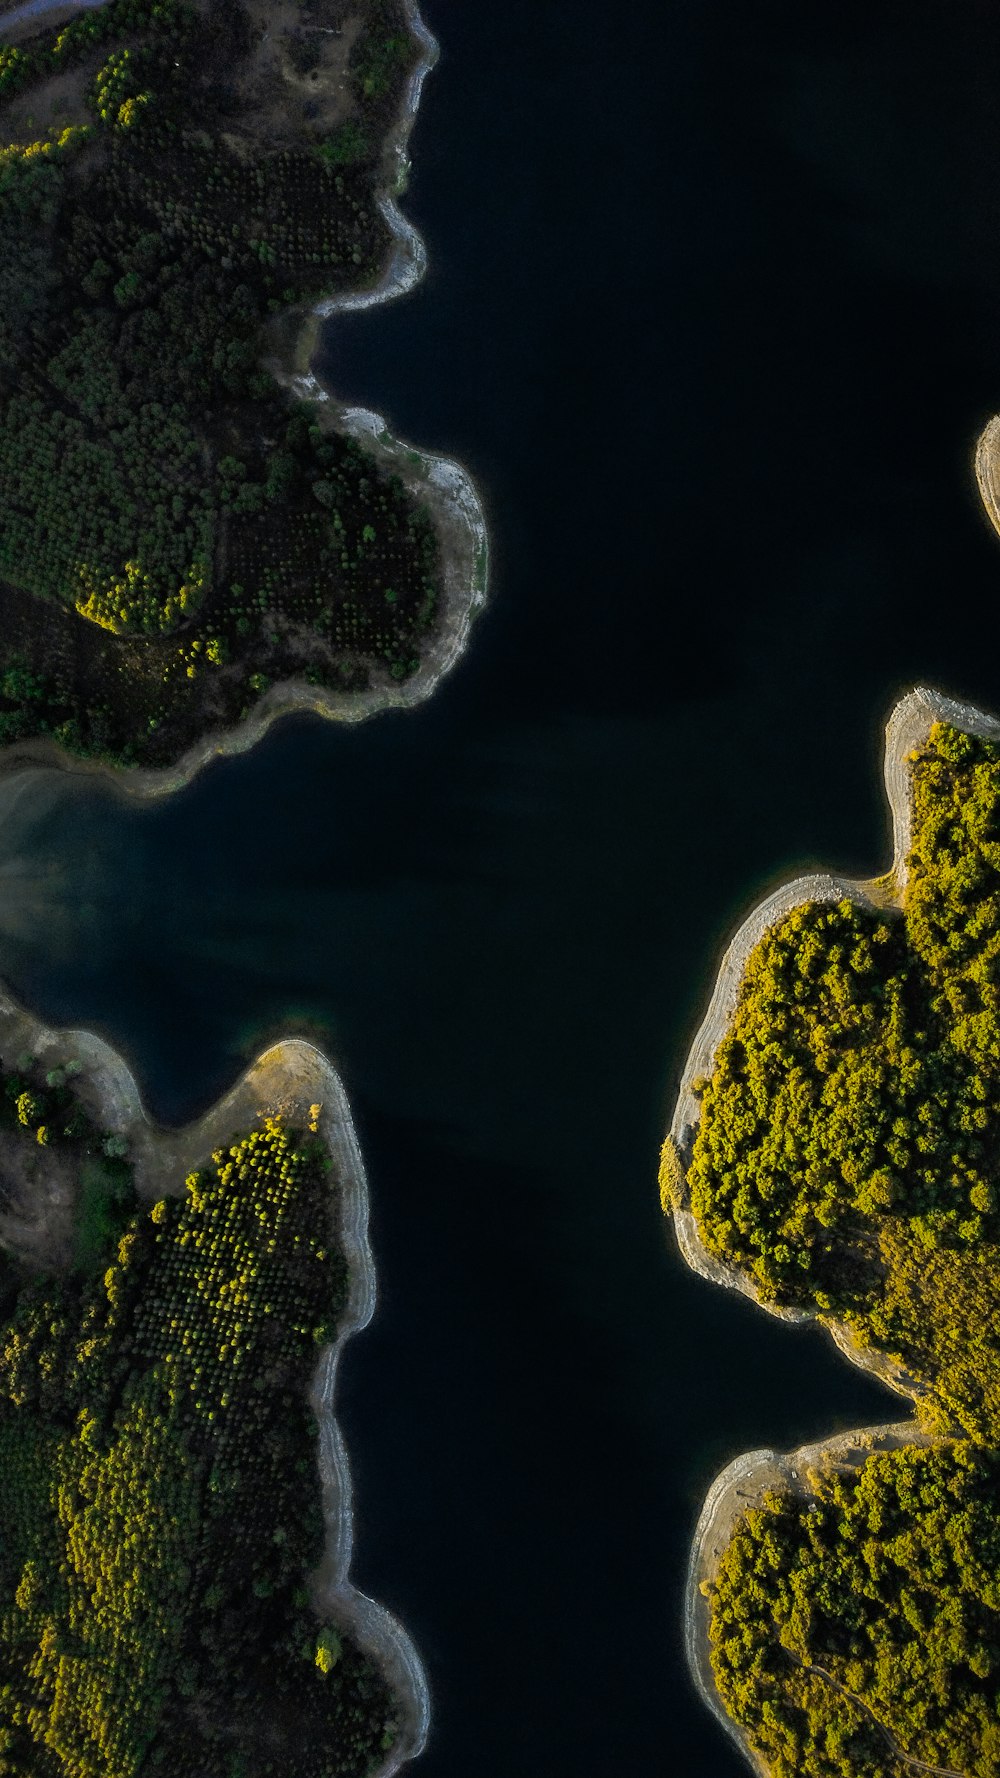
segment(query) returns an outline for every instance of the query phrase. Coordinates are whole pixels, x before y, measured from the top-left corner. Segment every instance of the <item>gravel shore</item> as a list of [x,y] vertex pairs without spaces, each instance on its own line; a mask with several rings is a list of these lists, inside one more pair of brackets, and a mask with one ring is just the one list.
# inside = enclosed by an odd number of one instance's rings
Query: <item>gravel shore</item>
[[328,1145],[334,1164],[338,1239],[349,1269],[348,1301],[335,1341],[321,1351],[309,1397],[319,1425],[319,1460],[326,1538],[324,1557],[312,1584],[317,1611],[346,1631],[381,1671],[396,1701],[402,1728],[395,1745],[372,1778],[391,1778],[425,1749],[430,1723],[430,1691],[417,1649],[391,1613],[354,1587],[350,1579],[354,1535],[354,1502],[347,1454],[335,1416],[336,1377],[346,1341],[370,1323],[377,1303],[376,1274],[368,1237],[369,1197],[366,1176],[345,1090],[335,1070],[320,1051],[305,1041],[288,1038],[262,1053],[225,1096],[192,1124],[176,1131],[155,1124],[146,1113],[135,1081],[123,1058],[100,1037],[85,1030],[52,1030],[30,1015],[0,987],[0,1054],[12,1060],[26,1051],[51,1068],[73,1058],[83,1065],[75,1087],[101,1129],[126,1137],[134,1164],[137,1192],[150,1204],[165,1195],[182,1196],[186,1174],[204,1164],[213,1152],[266,1116],[279,1114],[300,1125],[308,1125],[310,1105],[320,1104],[319,1132]]
[[992,416],[977,441],[974,460],[975,474],[984,509],[994,528],[1000,533],[1000,416]]
[[[945,721],[969,733],[1000,740],[1000,721],[928,688],[918,687],[904,695],[894,707],[886,727],[884,782],[892,829],[892,856],[886,873],[871,879],[855,879],[828,873],[802,876],[776,890],[750,912],[723,952],[708,1008],[694,1038],[684,1064],[668,1135],[666,1168],[677,1182],[681,1201],[674,1213],[678,1241],[686,1262],[708,1280],[759,1300],[749,1279],[705,1251],[680,1184],[689,1164],[700,1108],[693,1081],[711,1076],[715,1055],[733,1017],[747,960],[766,932],[795,908],[809,902],[834,902],[845,898],[869,907],[900,908],[906,884],[906,862],[910,844],[911,816],[907,760],[927,739],[935,721]],[[799,1313],[767,1308],[784,1319],[809,1319]]]
[[927,1446],[935,1441],[910,1420],[847,1433],[784,1454],[765,1449],[739,1455],[718,1474],[707,1496],[694,1535],[687,1574],[684,1611],[685,1649],[690,1672],[700,1697],[759,1778],[770,1778],[767,1766],[726,1711],[717,1691],[711,1665],[709,1636],[710,1602],[700,1589],[715,1582],[721,1557],[731,1539],[736,1522],[748,1511],[760,1506],[767,1492],[791,1493],[806,1501],[814,1490],[816,1477],[835,1468],[856,1469],[874,1452],[915,1444]]
[[[898,700],[886,725],[884,782],[892,829],[892,858],[885,874],[865,881],[825,873],[801,877],[775,891],[750,912],[723,952],[709,1006],[687,1055],[660,1171],[664,1208],[672,1213],[678,1245],[687,1264],[708,1282],[740,1292],[771,1315],[800,1324],[817,1318],[807,1313],[762,1303],[749,1276],[719,1260],[705,1248],[687,1201],[685,1179],[701,1107],[692,1083],[712,1074],[716,1052],[732,1020],[748,956],[767,931],[797,906],[846,898],[870,907],[901,908],[912,832],[908,759],[927,741],[932,725],[939,720],[982,737],[1000,740],[1000,721],[925,687],[917,687]],[[934,1443],[911,1421],[842,1435],[786,1455],[767,1450],[738,1456],[720,1473],[709,1492],[696,1531],[689,1565],[685,1606],[685,1642],[689,1666],[700,1695],[761,1778],[769,1776],[726,1712],[714,1686],[708,1643],[709,1605],[699,1590],[702,1582],[712,1580],[736,1519],[772,1487],[808,1491],[808,1474],[842,1463],[859,1464],[871,1451],[911,1443]],[[916,1399],[918,1383],[884,1355],[859,1349],[846,1324],[822,1322],[844,1356],[900,1395]],[[1000,453],[1000,418],[993,442]],[[1000,501],[993,519],[1000,531]]]
[[[397,475],[416,502],[427,507],[439,542],[442,566],[438,630],[425,648],[418,671],[400,684],[388,676],[364,692],[338,692],[293,679],[276,684],[258,700],[249,716],[233,728],[206,736],[172,765],[160,768],[124,768],[102,761],[76,758],[45,737],[0,748],[0,778],[36,765],[108,778],[126,794],[145,798],[170,794],[183,787],[212,759],[244,753],[258,743],[275,721],[292,714],[315,714],[328,720],[355,723],[390,710],[408,710],[428,699],[465,651],[475,616],[486,606],[489,582],[489,535],[484,508],[473,480],[461,464],[392,437],[382,416],[340,403],[311,368],[322,326],[333,315],[370,308],[408,294],[425,274],[428,259],[424,242],[398,206],[409,168],[408,145],[426,78],[438,59],[439,48],[420,15],[417,0],[404,0],[409,26],[419,50],[395,124],[386,139],[378,207],[391,233],[392,245],[380,278],[373,286],[322,299],[311,309],[282,316],[270,331],[266,368],[298,399],[315,404],[317,424],[362,442],[385,472]],[[46,11],[50,0],[26,0],[32,6]],[[15,15],[0,20],[0,35]],[[101,5],[105,0],[80,0],[80,4]]]

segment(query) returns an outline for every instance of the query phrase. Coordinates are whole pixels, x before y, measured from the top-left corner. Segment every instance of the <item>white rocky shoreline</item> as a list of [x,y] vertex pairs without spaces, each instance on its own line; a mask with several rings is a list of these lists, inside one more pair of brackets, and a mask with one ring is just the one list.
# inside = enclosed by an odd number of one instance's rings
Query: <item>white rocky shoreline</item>
[[401,1729],[391,1750],[371,1778],[391,1778],[425,1749],[430,1725],[430,1694],[426,1675],[412,1640],[391,1613],[354,1586],[350,1578],[354,1536],[354,1500],[346,1448],[335,1417],[336,1374],[346,1342],[371,1322],[377,1299],[376,1273],[368,1237],[369,1197],[366,1175],[345,1089],[335,1069],[316,1047],[301,1039],[287,1038],[263,1052],[225,1095],[193,1123],[179,1130],[158,1126],[146,1113],[135,1080],[123,1058],[102,1038],[87,1030],[51,1029],[32,1016],[0,986],[0,1054],[14,1059],[26,1052],[53,1068],[73,1059],[83,1066],[73,1085],[102,1130],[125,1138],[135,1167],[136,1192],[150,1204],[165,1195],[182,1195],[185,1175],[205,1163],[212,1152],[268,1115],[280,1114],[299,1125],[308,1125],[310,1105],[320,1104],[319,1131],[333,1157],[337,1215],[337,1238],[348,1265],[348,1299],[335,1339],[320,1354],[309,1397],[319,1428],[319,1463],[325,1531],[325,1552],[311,1587],[317,1612],[349,1634],[382,1674],[396,1702]]
[[[339,402],[311,368],[321,326],[333,315],[367,309],[406,295],[420,282],[428,266],[424,241],[397,204],[410,170],[407,152],[425,81],[439,58],[439,47],[420,15],[418,0],[402,0],[409,26],[420,52],[408,80],[397,122],[386,138],[383,153],[383,182],[376,204],[390,232],[392,247],[376,284],[323,298],[297,319],[294,336],[265,362],[272,375],[300,400],[315,404],[318,424],[361,442],[386,473],[397,475],[412,498],[427,507],[442,557],[438,626],[413,676],[399,683],[388,677],[364,691],[340,692],[291,678],[277,683],[258,699],[249,715],[233,727],[205,735],[170,766],[128,767],[69,754],[48,736],[0,747],[0,778],[39,765],[108,779],[127,796],[149,798],[171,794],[187,785],[210,760],[249,752],[283,716],[313,714],[332,721],[356,723],[387,711],[410,709],[428,699],[465,652],[474,619],[487,604],[490,563],[489,533],[483,504],[471,476],[459,462],[392,437],[382,416]],[[33,18],[48,10],[66,11],[66,0],[26,0]],[[0,36],[27,15],[20,10],[0,17]],[[76,7],[103,5],[107,0],[73,0]]]
[[[368,1237],[369,1191],[346,1095],[336,1072],[319,1050],[298,1039],[283,1040],[257,1059],[228,1094],[190,1127],[176,1132],[150,1122],[127,1064],[102,1038],[85,1031],[52,1031],[30,1015],[0,987],[0,1045],[9,1053],[79,1059],[85,1069],[78,1083],[105,1129],[128,1137],[140,1192],[152,1198],[173,1190],[193,1166],[264,1112],[281,1109],[300,1119],[314,1101],[323,1104],[321,1130],[333,1153],[339,1181],[340,1240],[349,1268],[349,1301],[335,1341],[320,1356],[310,1398],[318,1420],[326,1547],[315,1589],[316,1607],[344,1628],[380,1669],[398,1704],[402,1730],[374,1778],[391,1778],[426,1746],[430,1720],[430,1690],[417,1650],[397,1619],[350,1582],[354,1527],[353,1495],[346,1449],[333,1412],[339,1359],[347,1340],[370,1322],[376,1305],[376,1276]],[[413,678],[342,695],[292,679],[274,686],[259,700],[249,717],[230,730],[207,735],[170,767],[132,769],[70,755],[46,737],[0,749],[0,779],[43,768],[108,779],[118,793],[143,800],[169,795],[187,785],[209,760],[248,752],[283,716],[307,713],[353,723],[391,709],[406,710],[428,698],[465,650],[473,619],[487,601],[490,542],[483,508],[472,479],[460,464],[393,439],[380,415],[338,404],[310,368],[320,324],[331,315],[387,302],[411,290],[427,269],[425,245],[397,205],[408,171],[407,148],[425,80],[440,53],[415,0],[403,0],[409,24],[420,51],[384,152],[385,184],[377,200],[393,241],[386,267],[374,287],[321,300],[302,320],[285,360],[269,367],[300,398],[316,402],[319,422],[363,442],[372,455],[429,509],[443,558],[440,625]],[[103,4],[105,0],[30,0],[0,17],[0,37],[27,19]]]
[[[693,1082],[711,1075],[717,1050],[732,1020],[748,957],[767,931],[799,905],[848,899],[870,907],[900,909],[906,885],[911,833],[908,757],[927,741],[934,722],[943,721],[967,733],[1000,741],[1000,720],[926,687],[916,687],[897,701],[886,726],[884,780],[892,825],[892,860],[884,876],[858,880],[826,873],[800,877],[771,893],[745,919],[723,952],[709,1006],[688,1052],[661,1163],[660,1182],[664,1212],[671,1215],[684,1262],[709,1282],[739,1292],[767,1313],[800,1324],[819,1320],[846,1358],[901,1395],[916,1401],[919,1385],[885,1355],[858,1348],[846,1324],[762,1302],[748,1275],[716,1258],[705,1247],[686,1199],[686,1178],[700,1106]],[[808,1493],[808,1475],[840,1462],[858,1465],[874,1450],[936,1441],[911,1420],[839,1435],[787,1455],[763,1450],[739,1455],[718,1474],[706,1498],[693,1539],[685,1589],[684,1628],[687,1662],[699,1695],[760,1778],[769,1778],[768,1770],[721,1704],[711,1667],[708,1637],[709,1607],[699,1588],[712,1581],[736,1520],[770,1489],[783,1488]],[[993,448],[1000,451],[1000,417],[994,422]],[[994,520],[1000,532],[1000,499]]]
[[693,1538],[685,1586],[684,1642],[688,1666],[700,1698],[759,1778],[770,1778],[769,1770],[724,1707],[717,1690],[711,1665],[709,1636],[710,1604],[700,1587],[715,1580],[720,1559],[731,1538],[736,1522],[748,1511],[761,1505],[767,1492],[791,1493],[805,1501],[815,1489],[815,1479],[833,1468],[856,1469],[874,1452],[914,1445],[929,1446],[936,1441],[913,1421],[902,1421],[845,1433],[782,1454],[769,1449],[745,1453],[732,1460],[716,1477],[705,1500]]

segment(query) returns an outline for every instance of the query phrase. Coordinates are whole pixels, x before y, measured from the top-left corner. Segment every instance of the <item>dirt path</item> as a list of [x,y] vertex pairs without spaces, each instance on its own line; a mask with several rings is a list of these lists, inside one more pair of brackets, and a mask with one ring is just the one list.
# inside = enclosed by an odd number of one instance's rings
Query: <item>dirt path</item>
[[[834,1468],[857,1469],[872,1453],[915,1444],[929,1447],[936,1441],[910,1420],[846,1433],[785,1453],[768,1450],[745,1453],[734,1459],[716,1478],[705,1500],[692,1542],[685,1589],[684,1636],[688,1666],[701,1699],[759,1778],[769,1778],[768,1766],[748,1743],[744,1733],[729,1715],[719,1695],[711,1665],[709,1634],[710,1602],[700,1589],[716,1579],[719,1563],[740,1517],[761,1504],[767,1492],[786,1492],[807,1501],[814,1489],[814,1478]],[[961,1773],[948,1778],[966,1778]]]
[[805,1672],[821,1678],[833,1689],[853,1703],[881,1734],[893,1757],[911,1769],[934,1775],[938,1778],[968,1778],[968,1775],[954,1770],[927,1763],[905,1752],[889,1729],[879,1719],[863,1699],[843,1685],[828,1671],[820,1666],[802,1661],[789,1650],[784,1651]]

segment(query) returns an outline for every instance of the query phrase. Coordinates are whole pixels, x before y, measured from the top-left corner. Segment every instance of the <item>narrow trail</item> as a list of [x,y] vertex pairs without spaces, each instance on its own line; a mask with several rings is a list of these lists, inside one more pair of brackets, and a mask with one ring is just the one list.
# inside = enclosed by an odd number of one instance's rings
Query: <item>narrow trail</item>
[[842,1684],[827,1670],[817,1665],[803,1661],[790,1650],[785,1649],[788,1655],[803,1671],[821,1678],[840,1694],[848,1699],[868,1718],[883,1737],[893,1757],[912,1770],[934,1775],[938,1778],[969,1778],[967,1774],[925,1762],[903,1750],[891,1732],[860,1697]]

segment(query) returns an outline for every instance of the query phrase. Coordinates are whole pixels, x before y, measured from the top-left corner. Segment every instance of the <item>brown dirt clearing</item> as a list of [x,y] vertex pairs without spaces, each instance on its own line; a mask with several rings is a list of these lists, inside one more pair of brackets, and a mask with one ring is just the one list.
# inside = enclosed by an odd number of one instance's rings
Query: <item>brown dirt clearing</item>
[[93,122],[83,98],[93,71],[89,68],[78,67],[53,76],[47,81],[16,97],[4,106],[2,116],[2,134],[4,142],[28,144],[41,139],[53,128],[59,129]]
[[256,37],[256,47],[239,78],[241,133],[275,146],[301,144],[303,137],[323,139],[355,110],[348,75],[349,55],[361,28],[362,18],[347,5],[300,6],[296,0],[248,0],[247,9]]
[[72,1153],[32,1142],[19,1132],[0,1130],[0,1245],[34,1265],[59,1268],[69,1264],[73,1243],[74,1208],[77,1194],[77,1165]]

